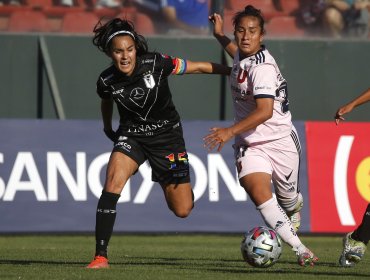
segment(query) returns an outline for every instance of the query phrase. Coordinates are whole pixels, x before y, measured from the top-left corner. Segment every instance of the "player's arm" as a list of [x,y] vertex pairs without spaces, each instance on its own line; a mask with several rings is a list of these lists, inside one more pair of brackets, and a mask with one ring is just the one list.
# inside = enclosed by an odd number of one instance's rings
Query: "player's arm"
[[204,139],[204,146],[208,148],[209,151],[213,150],[217,146],[217,150],[221,151],[225,143],[237,135],[247,131],[255,128],[259,125],[263,123],[272,117],[273,113],[274,98],[256,98],[256,109],[241,121],[229,127],[225,128],[221,128],[217,127],[211,128],[211,133],[207,135]]
[[214,26],[213,33],[214,36],[229,55],[230,55],[233,59],[238,49],[236,44],[224,34],[223,29],[223,20],[220,14],[215,13],[209,16],[209,20],[212,22]]
[[273,113],[274,98],[257,98],[256,101],[256,109],[249,114],[248,116],[238,123],[237,123],[230,127],[232,135],[234,136],[255,128],[259,125],[263,123],[272,117]]
[[231,71],[231,67],[228,67],[228,66],[210,62],[196,62],[187,60],[186,63],[186,69],[184,73],[185,74],[197,74],[201,73],[208,74],[216,74],[229,75]]
[[340,121],[344,121],[346,119],[342,116],[345,114],[350,112],[355,108],[358,106],[367,102],[370,101],[370,88],[369,88],[357,97],[350,102],[343,106],[338,109],[335,115],[335,121],[337,125],[338,125]]
[[103,123],[103,128],[104,132],[108,138],[114,142],[116,139],[116,134],[112,128],[113,105],[113,99],[111,98],[109,99],[101,99],[101,111]]

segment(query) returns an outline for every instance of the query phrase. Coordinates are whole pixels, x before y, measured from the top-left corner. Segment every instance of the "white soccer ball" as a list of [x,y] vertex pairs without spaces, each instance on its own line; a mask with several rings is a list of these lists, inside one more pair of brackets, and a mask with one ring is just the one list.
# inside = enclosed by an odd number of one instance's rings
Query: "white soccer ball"
[[244,235],[241,244],[241,252],[244,259],[247,263],[255,267],[269,267],[273,265],[277,262],[280,257],[282,253],[282,247],[283,245],[281,240],[277,233],[272,229],[265,226],[259,226],[254,228],[245,234]]

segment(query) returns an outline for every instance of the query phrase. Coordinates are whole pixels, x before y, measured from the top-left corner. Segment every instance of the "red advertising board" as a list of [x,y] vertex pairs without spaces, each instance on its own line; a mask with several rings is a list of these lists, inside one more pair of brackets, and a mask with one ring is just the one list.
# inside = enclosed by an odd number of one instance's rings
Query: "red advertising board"
[[307,122],[306,127],[308,183],[309,187],[310,207],[311,231],[316,233],[321,232],[345,232],[350,231],[360,224],[367,205],[370,201],[370,123],[340,123],[337,127],[334,122]]

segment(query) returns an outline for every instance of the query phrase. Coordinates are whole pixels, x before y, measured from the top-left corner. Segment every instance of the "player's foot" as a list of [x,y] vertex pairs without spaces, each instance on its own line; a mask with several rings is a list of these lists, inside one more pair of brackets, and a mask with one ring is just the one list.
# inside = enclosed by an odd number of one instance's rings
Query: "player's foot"
[[94,259],[86,268],[95,269],[109,268],[108,259],[106,257],[97,255],[99,256],[95,256]]
[[301,222],[301,217],[300,212],[298,212],[291,214],[289,217],[289,218],[292,224],[292,226],[296,233],[299,230]]
[[307,248],[302,244],[297,248],[292,249],[296,252],[298,263],[298,264],[302,266],[314,266],[315,263],[319,260],[317,256],[316,256]]
[[344,267],[349,267],[353,266],[357,263],[360,262],[367,248],[367,247],[364,242],[358,241],[357,241],[351,238],[351,234],[354,232],[350,232],[345,235],[343,239],[343,250],[339,260],[339,264]]

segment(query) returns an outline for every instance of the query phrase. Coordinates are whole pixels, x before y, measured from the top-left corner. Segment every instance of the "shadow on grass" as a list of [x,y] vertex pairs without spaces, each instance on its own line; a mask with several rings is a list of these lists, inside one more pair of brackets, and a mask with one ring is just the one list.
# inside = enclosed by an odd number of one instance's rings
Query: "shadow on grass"
[[[366,274],[356,273],[353,269],[343,268],[336,264],[327,262],[325,263],[320,262],[314,267],[299,267],[296,262],[282,261],[272,267],[262,269],[249,266],[240,260],[221,259],[189,258],[170,258],[142,257],[122,256],[124,257],[119,257],[125,261],[114,262],[110,262],[112,268],[114,269],[120,267],[135,266],[140,267],[144,266],[173,267],[177,269],[193,271],[195,269],[199,271],[218,273],[245,274],[246,272],[250,276],[262,274],[273,275],[277,274],[284,275],[288,275],[297,274],[297,278],[299,274],[321,276],[331,276],[340,278],[341,276],[348,277],[359,277],[370,278],[370,275]],[[0,260],[0,265],[33,265],[72,266],[77,266],[84,269],[88,263],[88,259],[86,262],[66,261],[53,261],[31,260],[13,260],[8,259],[4,260]],[[314,268],[319,268],[324,266],[336,269],[336,271],[320,271]],[[282,265],[287,267],[281,268]]]

